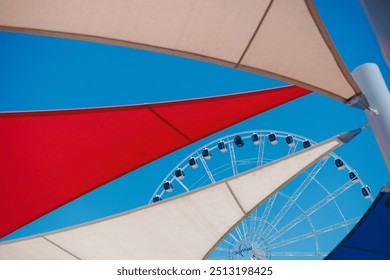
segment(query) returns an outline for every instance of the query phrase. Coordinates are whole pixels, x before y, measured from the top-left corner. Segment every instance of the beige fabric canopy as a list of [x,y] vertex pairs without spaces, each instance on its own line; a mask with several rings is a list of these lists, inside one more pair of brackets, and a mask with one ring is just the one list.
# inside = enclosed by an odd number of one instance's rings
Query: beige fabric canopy
[[312,0],[248,0],[244,1],[228,0],[129,0],[0,0],[0,30],[33,33],[121,45],[150,50],[209,61],[261,74],[328,95],[345,102],[360,92],[342,61],[323,24]]
[[279,160],[267,165],[196,191],[143,208],[82,226],[27,239],[6,243],[0,245],[0,259],[201,259],[206,258],[223,238],[244,218],[269,197],[314,163],[328,154],[343,143],[349,141],[349,137],[341,136],[329,140],[302,151]]

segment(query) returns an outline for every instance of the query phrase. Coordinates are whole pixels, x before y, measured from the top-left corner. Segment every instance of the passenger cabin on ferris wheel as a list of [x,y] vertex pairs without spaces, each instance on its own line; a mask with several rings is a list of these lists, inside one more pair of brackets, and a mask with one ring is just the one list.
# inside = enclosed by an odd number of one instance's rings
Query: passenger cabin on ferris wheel
[[241,137],[242,136],[239,135],[235,136],[234,141],[234,143],[235,143],[237,147],[242,147],[244,146],[244,142]]
[[257,133],[254,133],[251,135],[251,139],[253,143],[257,145],[260,144],[260,138],[258,134]]
[[227,149],[226,145],[224,141],[219,141],[217,147],[218,145],[218,149],[222,152],[223,152],[223,153],[227,151]]
[[188,163],[191,167],[195,169],[196,168],[198,167],[198,164],[195,158],[194,157],[190,157]]
[[185,178],[185,174],[183,170],[179,168],[177,169],[176,169],[175,173],[175,177],[181,180],[183,180]]
[[276,145],[278,142],[278,140],[275,133],[272,133],[268,135],[268,138],[271,144]]
[[286,136],[285,140],[287,144],[289,147],[293,147],[295,145],[293,137],[291,135],[287,135],[289,136]]
[[204,148],[202,151],[202,155],[205,159],[210,160],[212,156],[210,150],[208,148]]

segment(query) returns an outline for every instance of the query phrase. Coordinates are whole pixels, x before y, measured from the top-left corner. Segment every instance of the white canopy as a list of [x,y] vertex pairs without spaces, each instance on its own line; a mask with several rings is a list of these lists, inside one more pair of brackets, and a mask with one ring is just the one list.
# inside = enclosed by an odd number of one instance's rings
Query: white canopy
[[0,245],[0,259],[202,259],[207,257],[218,244],[238,223],[272,195],[315,162],[328,154],[343,143],[348,141],[348,137],[336,137],[302,151],[248,172],[204,188],[149,206],[92,223],[32,238],[5,243]]
[[248,0],[244,1],[226,0],[129,0],[0,0],[0,30],[40,34],[115,44],[178,55],[218,63],[268,76],[331,96],[342,101],[347,101],[360,91],[345,66],[323,24],[312,0]]

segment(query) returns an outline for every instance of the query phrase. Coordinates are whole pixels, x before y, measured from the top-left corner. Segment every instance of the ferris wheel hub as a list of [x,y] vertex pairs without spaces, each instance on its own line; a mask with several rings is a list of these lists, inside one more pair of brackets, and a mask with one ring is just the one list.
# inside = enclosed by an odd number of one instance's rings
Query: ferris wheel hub
[[264,260],[269,258],[269,254],[265,253],[268,251],[267,249],[262,242],[256,241],[252,238],[249,237],[246,239],[236,241],[231,247],[230,250],[230,258],[236,260]]

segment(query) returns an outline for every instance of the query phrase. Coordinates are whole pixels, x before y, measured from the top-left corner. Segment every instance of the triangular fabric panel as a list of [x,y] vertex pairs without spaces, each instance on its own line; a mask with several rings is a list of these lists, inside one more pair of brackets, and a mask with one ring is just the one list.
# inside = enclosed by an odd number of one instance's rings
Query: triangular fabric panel
[[294,86],[290,87],[196,100],[106,108],[38,112],[0,113],[0,130],[3,134],[0,138],[0,212],[2,224],[0,228],[0,238],[9,233],[76,198],[137,168],[208,135],[279,105],[307,94],[310,92]]
[[347,99],[354,95],[359,89],[343,63],[332,41],[323,25],[312,1],[295,0],[289,1],[275,0],[259,28],[241,62],[239,68],[278,78],[300,86],[310,88],[314,91],[324,93],[338,99]]
[[351,231],[340,243],[326,258],[332,260],[390,260],[390,183],[387,187],[383,188],[371,206],[359,222]]
[[[0,259],[60,259],[65,258],[96,259],[205,259],[222,238],[227,235],[237,222],[249,215],[253,209],[263,203],[269,197],[314,163],[342,144],[338,137],[332,139],[269,164],[207,187],[152,205],[106,219],[62,231],[46,234],[38,237],[5,243],[0,246]],[[40,243],[42,249],[36,250]]]
[[249,0],[245,1],[219,0],[148,0],[142,1],[96,0],[46,0],[26,1],[0,0],[0,30],[38,34],[107,43],[167,53],[221,64],[261,74],[325,94],[342,101],[347,101],[360,91],[338,53],[316,9],[313,0]]

